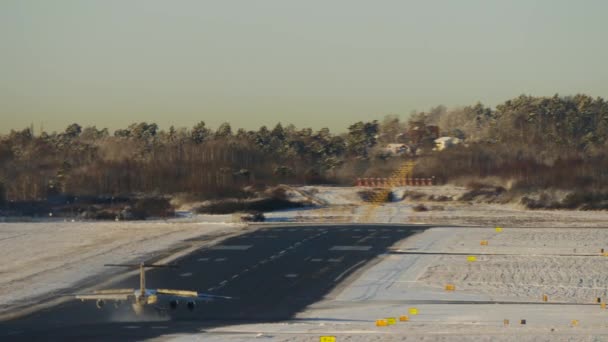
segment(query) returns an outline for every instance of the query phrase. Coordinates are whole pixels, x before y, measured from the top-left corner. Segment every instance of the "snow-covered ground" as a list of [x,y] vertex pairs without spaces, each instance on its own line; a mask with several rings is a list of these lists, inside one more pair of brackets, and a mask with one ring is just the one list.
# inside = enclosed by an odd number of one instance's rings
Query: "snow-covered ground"
[[[456,202],[426,203],[427,207],[442,206],[442,210],[416,212],[411,208],[418,203],[401,202],[375,207],[361,205],[353,189],[323,187],[309,192],[327,202],[340,204],[316,210],[293,210],[269,215],[274,221],[433,223],[460,224],[464,227],[434,227],[398,243],[373,266],[355,273],[325,298],[298,315],[294,321],[271,324],[248,324],[206,330],[204,334],[165,336],[158,340],[185,341],[195,340],[216,341],[249,341],[255,339],[270,341],[316,341],[323,335],[336,336],[338,341],[608,341],[608,311],[601,309],[596,297],[607,298],[608,258],[602,255],[601,248],[608,250],[608,229],[602,229],[608,217],[605,212],[529,211],[510,205],[469,204]],[[376,319],[407,315],[410,320],[387,327],[375,327]],[[456,291],[445,291],[446,284],[454,284]],[[418,315],[409,315],[409,308],[418,308]],[[467,256],[476,256],[477,262],[467,262]],[[496,225],[504,228],[500,233],[495,230]],[[486,240],[488,245],[480,245],[481,240]]]
[[[516,341],[591,341],[608,340],[608,312],[595,303],[597,297],[607,298],[608,258],[599,253],[603,247],[608,253],[608,228],[608,214],[604,212],[530,211],[511,205],[470,204],[459,202],[429,202],[425,204],[431,211],[414,212],[415,202],[394,202],[379,206],[367,206],[357,197],[358,188],[302,187],[295,190],[323,207],[316,209],[291,210],[267,214],[268,220],[276,222],[328,222],[429,223],[437,226],[399,242],[375,264],[352,275],[323,300],[311,306],[292,321],[272,324],[250,324],[211,329],[199,335],[163,336],[159,340],[249,341],[255,339],[270,341],[317,341],[321,335],[336,335],[338,341]],[[188,239],[207,234],[210,242],[247,229],[234,224],[231,215],[215,216],[186,215],[180,219],[165,221],[106,223],[58,222],[50,223],[0,223],[0,249],[4,261],[0,268],[0,304],[5,310],[40,298],[54,292],[64,292],[90,279],[108,275],[103,263],[125,262],[148,258],[178,246],[196,248]],[[375,319],[408,315],[411,320],[387,327],[375,327]],[[463,189],[444,187],[418,187],[415,191],[458,194]],[[445,292],[445,284],[455,284],[456,291]],[[412,306],[420,310],[418,315],[407,314]],[[469,254],[478,257],[476,262],[467,262]],[[480,240],[488,240],[488,246],[480,246]],[[495,231],[496,226],[504,227],[502,232]],[[521,319],[526,319],[527,325],[519,324]],[[547,295],[548,303],[543,302],[543,295]],[[487,304],[496,300],[503,304]]]
[[90,285],[117,272],[117,270],[102,266],[107,263],[123,263],[144,261],[160,255],[170,249],[181,248],[184,252],[201,244],[200,239],[195,242],[186,241],[195,237],[206,236],[209,242],[240,230],[243,226],[226,223],[197,223],[192,220],[179,219],[172,221],[121,222],[48,222],[26,223],[0,223],[0,252],[3,261],[0,265],[0,313],[15,312],[17,308],[26,307],[61,294],[73,292],[75,286]]

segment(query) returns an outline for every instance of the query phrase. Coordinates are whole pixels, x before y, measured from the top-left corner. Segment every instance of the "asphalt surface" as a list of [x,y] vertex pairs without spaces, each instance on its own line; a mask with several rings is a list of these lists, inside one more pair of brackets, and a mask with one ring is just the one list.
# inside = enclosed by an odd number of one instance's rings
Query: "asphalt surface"
[[[190,290],[235,297],[233,300],[217,300],[213,302],[199,304],[192,313],[182,304],[175,310],[169,310],[169,316],[160,317],[153,312],[143,317],[134,316],[128,304],[118,307],[106,304],[102,309],[97,309],[94,302],[72,301],[16,320],[0,322],[0,341],[126,341],[141,340],[176,333],[184,334],[201,332],[212,327],[251,322],[272,322],[288,320],[308,306],[320,300],[354,272],[372,262],[377,256],[388,252],[389,248],[397,242],[425,228],[420,226],[390,225],[340,225],[334,226],[301,226],[262,228],[255,231],[225,240],[218,246],[201,249],[179,260],[179,268],[152,269],[146,272],[147,288],[169,288]],[[140,282],[137,275],[111,286],[113,288],[137,288]]]

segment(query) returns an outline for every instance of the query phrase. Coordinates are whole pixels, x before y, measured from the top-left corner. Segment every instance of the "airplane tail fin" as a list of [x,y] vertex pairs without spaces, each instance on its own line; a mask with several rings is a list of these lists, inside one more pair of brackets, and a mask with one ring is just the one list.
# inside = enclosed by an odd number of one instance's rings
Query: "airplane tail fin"
[[139,267],[140,273],[140,291],[141,297],[145,295],[146,282],[145,279],[145,268],[178,268],[179,266],[175,264],[146,264],[142,262],[138,264],[104,264],[104,266],[119,267]]

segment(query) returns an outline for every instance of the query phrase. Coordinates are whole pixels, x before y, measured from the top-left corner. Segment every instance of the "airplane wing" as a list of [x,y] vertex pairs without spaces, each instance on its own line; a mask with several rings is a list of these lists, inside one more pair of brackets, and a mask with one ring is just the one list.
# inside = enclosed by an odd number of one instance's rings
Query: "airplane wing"
[[180,298],[197,300],[206,301],[211,301],[215,299],[233,299],[232,297],[207,294],[194,291],[181,290],[165,289],[157,289],[156,292],[157,295],[163,295]]
[[85,294],[76,294],[75,297],[81,300],[107,300],[124,301],[129,299],[134,296],[134,289],[112,289],[110,290],[101,290],[95,291],[91,293]]

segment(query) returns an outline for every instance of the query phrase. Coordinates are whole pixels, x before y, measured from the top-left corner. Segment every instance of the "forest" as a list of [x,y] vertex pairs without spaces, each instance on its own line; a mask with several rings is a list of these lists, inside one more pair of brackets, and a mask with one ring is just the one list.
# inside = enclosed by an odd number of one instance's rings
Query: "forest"
[[[584,189],[602,190],[608,179],[608,103],[603,99],[585,95],[540,97],[522,95],[490,108],[480,103],[458,108],[435,107],[423,112],[412,113],[406,121],[393,114],[379,120],[352,123],[344,133],[333,133],[327,128],[316,130],[278,123],[273,127],[262,126],[257,130],[233,129],[231,123],[224,123],[214,130],[201,121],[192,127],[161,129],[156,123],[140,122],[112,132],[105,128],[87,127],[74,123],[61,132],[34,132],[32,128],[11,131],[0,137],[0,202],[45,201],[65,195],[75,196],[110,197],[152,195],[159,196],[187,193],[208,199],[240,196],[244,187],[250,185],[297,184],[323,184],[352,185],[356,177],[386,177],[404,160],[415,160],[414,176],[435,177],[439,183],[448,183],[456,180],[492,177],[509,180],[520,189]],[[434,150],[434,138],[430,134],[429,126],[439,126],[440,136],[459,137],[464,144],[439,151]],[[390,143],[404,143],[417,152],[387,157],[382,148]]]

